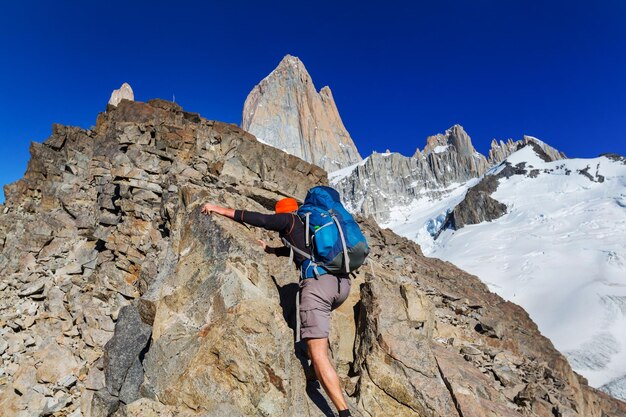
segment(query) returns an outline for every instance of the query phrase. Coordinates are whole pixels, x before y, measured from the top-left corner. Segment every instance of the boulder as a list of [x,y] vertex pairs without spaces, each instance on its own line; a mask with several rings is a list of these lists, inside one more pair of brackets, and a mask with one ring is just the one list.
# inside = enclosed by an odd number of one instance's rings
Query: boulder
[[80,363],[68,348],[59,345],[55,339],[49,337],[44,343],[40,349],[34,354],[34,358],[41,362],[37,367],[36,377],[39,382],[58,384],[60,382],[73,375],[76,376],[80,368]]
[[107,389],[110,394],[121,399],[123,403],[130,403],[139,397],[139,387],[143,381],[143,371],[140,357],[144,354],[151,335],[152,327],[142,322],[135,305],[130,305],[122,308],[119,314],[113,337],[104,345],[104,371]]

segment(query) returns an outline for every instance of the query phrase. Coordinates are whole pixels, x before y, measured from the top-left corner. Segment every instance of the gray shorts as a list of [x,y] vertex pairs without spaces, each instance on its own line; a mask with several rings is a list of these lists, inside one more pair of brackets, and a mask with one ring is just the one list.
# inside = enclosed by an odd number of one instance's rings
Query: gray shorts
[[300,282],[301,291],[300,296],[300,305],[301,339],[314,338],[328,338],[330,327],[330,315],[331,311],[337,308],[347,299],[350,290],[351,280],[347,277],[342,277],[338,283],[338,278],[333,275],[326,274],[316,278],[311,278],[305,279]]

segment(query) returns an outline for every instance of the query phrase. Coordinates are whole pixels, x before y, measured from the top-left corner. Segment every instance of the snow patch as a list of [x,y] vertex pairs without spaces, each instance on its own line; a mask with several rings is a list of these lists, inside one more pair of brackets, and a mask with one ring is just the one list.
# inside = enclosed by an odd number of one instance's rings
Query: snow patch
[[342,180],[351,175],[352,173],[357,167],[365,165],[369,157],[368,157],[359,162],[344,168],[328,173],[328,177],[330,185],[334,185],[338,183]]

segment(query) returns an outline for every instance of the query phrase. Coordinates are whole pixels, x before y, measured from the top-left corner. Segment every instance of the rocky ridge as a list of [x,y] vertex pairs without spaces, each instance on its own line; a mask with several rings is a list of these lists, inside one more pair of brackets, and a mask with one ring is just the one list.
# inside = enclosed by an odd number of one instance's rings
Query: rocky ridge
[[[364,161],[351,167],[330,173],[329,178],[333,185],[338,188],[353,210],[364,215],[372,215],[380,223],[386,223],[390,218],[390,212],[393,207],[407,206],[416,201],[423,200],[436,200],[449,195],[472,179],[478,178],[490,168],[502,162],[512,153],[526,146],[534,146],[547,162],[565,158],[564,154],[535,138],[526,136],[521,140],[496,143],[494,139],[487,159],[475,150],[469,136],[460,125],[455,125],[444,133],[428,137],[424,151],[417,150],[411,158],[397,153],[373,154]],[[492,202],[482,201],[494,210],[502,212],[502,207]]]
[[483,174],[489,168],[486,158],[475,150],[469,136],[460,125],[455,125],[442,134],[429,137],[423,151],[417,150],[411,158],[397,153],[373,154],[365,160],[348,168],[331,173],[329,177],[332,184],[338,189],[353,211],[366,215],[372,215],[378,222],[384,222],[389,219],[389,207],[406,205],[417,199],[436,199],[448,193],[469,180]]
[[509,155],[525,146],[533,144],[539,145],[539,146],[548,159],[547,161],[554,161],[566,158],[565,154],[550,146],[544,142],[536,138],[530,136],[524,135],[522,139],[517,141],[510,139],[505,142],[501,140],[499,142],[493,139],[491,143],[491,147],[489,151],[488,160],[489,164],[493,166],[500,163],[508,157]]
[[249,94],[244,104],[241,127],[266,143],[321,167],[330,172],[360,161],[361,157],[352,139],[344,126],[338,111],[330,88],[326,85],[318,93],[303,63],[297,57],[286,55],[275,70],[258,84]]
[[[264,145],[235,126],[209,121],[161,99],[145,103],[122,100],[117,107],[109,106],[92,131],[56,125],[47,142],[31,145],[32,156],[25,178],[5,188],[7,198],[0,219],[0,356],[0,408],[11,415],[106,416],[236,416],[329,415],[329,403],[315,384],[307,386],[300,357],[293,342],[295,273],[285,260],[267,256],[255,242],[260,238],[270,241],[272,235],[222,218],[202,216],[198,208],[207,201],[260,211],[270,210],[275,200],[287,195],[302,199],[309,186],[327,183],[322,169]],[[424,257],[416,244],[378,227],[372,219],[360,219],[373,251],[369,264],[360,269],[348,301],[333,314],[331,351],[355,416],[553,416],[617,417],[626,414],[626,405],[586,386],[521,308],[489,292],[479,280],[448,263]]]

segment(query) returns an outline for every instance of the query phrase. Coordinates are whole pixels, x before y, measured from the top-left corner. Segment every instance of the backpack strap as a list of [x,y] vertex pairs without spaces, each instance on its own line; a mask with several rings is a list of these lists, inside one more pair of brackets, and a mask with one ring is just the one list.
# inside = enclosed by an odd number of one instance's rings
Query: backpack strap
[[290,259],[291,261],[293,258],[293,254],[294,252],[299,254],[307,259],[311,259],[312,257],[311,255],[306,252],[301,250],[293,245],[284,237],[282,237],[282,243],[289,248],[290,248],[291,252]]
[[300,296],[301,288],[299,287],[297,292],[296,293],[296,298],[295,302],[296,306],[296,327],[295,331],[296,335],[296,343],[300,342],[301,338],[300,334],[301,330],[300,309]]
[[[289,263],[293,262],[294,251],[299,254],[303,256],[307,259],[311,259],[311,255],[299,249],[294,246],[284,237],[282,237],[281,240],[284,245],[290,249]],[[292,224],[290,229],[287,235],[291,235],[292,232],[295,226],[295,221],[296,221],[293,217],[297,218],[302,224],[302,221],[300,217],[294,214],[292,217]],[[306,235],[308,242],[308,232]],[[307,224],[308,222],[308,215],[307,217]],[[307,246],[308,248],[308,243]]]
[[309,230],[310,218],[310,212],[307,212],[305,215],[305,244],[308,249],[310,246],[310,234]]
[[336,216],[334,215],[331,216],[337,226],[341,240],[342,245],[343,249],[345,265],[346,273],[350,274],[350,262],[349,257],[348,250],[344,234],[341,226]]

